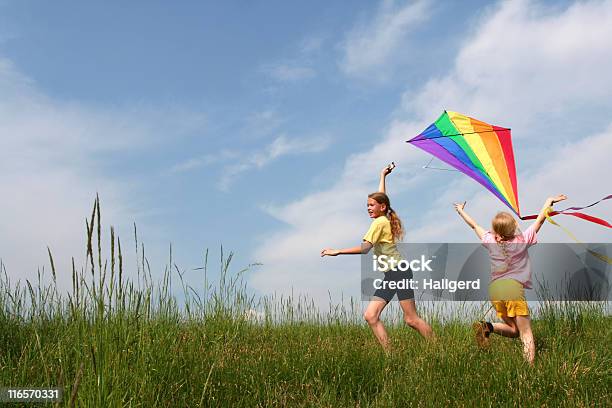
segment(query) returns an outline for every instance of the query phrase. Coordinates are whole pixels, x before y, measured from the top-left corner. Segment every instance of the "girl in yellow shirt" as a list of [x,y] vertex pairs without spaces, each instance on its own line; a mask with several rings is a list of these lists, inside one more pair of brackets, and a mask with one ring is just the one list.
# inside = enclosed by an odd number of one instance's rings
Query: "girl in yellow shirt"
[[[326,248],[321,251],[321,256],[336,256],[342,254],[366,254],[374,247],[376,255],[384,254],[399,261],[401,256],[395,245],[397,241],[401,240],[404,234],[402,224],[397,214],[391,207],[389,198],[386,194],[385,181],[386,177],[395,167],[394,162],[381,171],[379,187],[379,191],[368,195],[367,206],[369,216],[373,221],[360,246],[343,249],[336,249]],[[415,304],[413,291],[409,289],[379,289],[374,293],[374,297],[369,303],[364,314],[364,318],[370,326],[376,337],[386,351],[389,347],[388,335],[380,318],[381,313],[396,294],[404,315],[404,320],[407,325],[416,330],[424,337],[429,338],[433,336],[432,328],[423,320],[418,315]],[[390,270],[385,273],[385,281],[398,281],[405,278],[412,278],[411,271],[406,272]]]

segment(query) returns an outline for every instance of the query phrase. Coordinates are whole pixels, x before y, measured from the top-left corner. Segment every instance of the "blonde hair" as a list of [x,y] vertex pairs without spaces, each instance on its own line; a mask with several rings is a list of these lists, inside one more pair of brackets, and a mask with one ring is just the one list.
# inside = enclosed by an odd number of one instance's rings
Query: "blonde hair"
[[507,241],[512,239],[517,235],[518,224],[515,218],[510,214],[506,212],[498,212],[492,221],[492,230],[499,236],[502,241]]
[[402,223],[398,215],[391,207],[389,197],[385,193],[379,192],[368,194],[368,198],[373,199],[380,204],[385,204],[387,210],[385,214],[389,220],[391,225],[391,232],[395,242],[403,240],[404,235],[404,231]]

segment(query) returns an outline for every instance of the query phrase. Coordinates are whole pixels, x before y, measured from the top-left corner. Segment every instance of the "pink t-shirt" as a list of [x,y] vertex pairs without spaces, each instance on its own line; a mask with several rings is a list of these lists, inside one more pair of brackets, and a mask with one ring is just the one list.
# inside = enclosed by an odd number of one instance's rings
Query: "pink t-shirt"
[[537,243],[537,237],[534,224],[525,231],[517,235],[511,240],[500,243],[496,242],[494,234],[488,230],[482,237],[482,244],[486,247],[489,252],[491,260],[491,280],[511,278],[517,280],[526,288],[532,288],[531,275],[531,267],[528,252],[528,248]]

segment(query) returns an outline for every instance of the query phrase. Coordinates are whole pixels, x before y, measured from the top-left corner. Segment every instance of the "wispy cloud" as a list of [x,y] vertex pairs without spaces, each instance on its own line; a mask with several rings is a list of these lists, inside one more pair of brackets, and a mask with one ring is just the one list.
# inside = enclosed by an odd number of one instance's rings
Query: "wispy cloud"
[[323,151],[328,148],[331,140],[327,137],[317,137],[305,139],[291,139],[281,135],[268,145],[260,150],[252,152],[244,152],[240,156],[245,158],[224,167],[223,174],[218,185],[221,190],[225,191],[229,190],[231,183],[241,174],[253,169],[258,169],[263,167],[282,156],[315,153]]
[[252,114],[246,118],[243,133],[252,138],[257,138],[270,135],[278,129],[285,122],[285,118],[280,115],[276,109],[269,108]]
[[182,173],[192,171],[202,167],[218,164],[222,164],[227,161],[233,160],[239,156],[240,152],[227,149],[224,149],[216,153],[210,153],[195,157],[189,158],[172,166],[169,173]]
[[389,65],[392,65],[394,56],[398,55],[402,47],[408,40],[409,33],[430,17],[430,2],[426,0],[418,0],[401,5],[397,5],[394,1],[384,1],[379,8],[375,16],[371,21],[357,25],[348,32],[341,46],[343,53],[340,63],[340,67],[345,74],[357,76],[369,75],[376,71],[378,80],[388,72]]
[[290,56],[271,63],[264,64],[261,69],[264,73],[274,80],[280,82],[296,82],[310,79],[317,76],[317,71],[315,68],[315,60],[321,49],[325,39],[321,36],[311,36],[303,39],[296,47],[297,51]]
[[[215,152],[209,152],[187,158],[175,164],[169,169],[169,173],[184,173],[196,170],[203,167],[220,164],[222,168],[228,170],[230,174],[243,172],[239,168],[250,168],[242,161],[238,160],[244,153],[239,150],[226,148]],[[247,116],[244,120],[244,127],[240,132],[246,139],[253,140],[258,140],[271,139],[274,134],[278,134],[279,128],[285,123],[286,119],[280,115],[276,109],[271,108],[267,108]],[[282,137],[273,142],[270,146],[281,143],[285,139]],[[221,184],[227,187],[232,176],[228,176],[228,181]],[[241,165],[234,164],[228,166],[227,162],[236,162],[236,159]],[[261,151],[256,154],[261,156],[265,153]]]
[[301,55],[305,56],[309,56],[321,50],[325,40],[324,36],[318,35],[312,35],[314,36],[307,37],[302,40],[300,44],[300,51]]

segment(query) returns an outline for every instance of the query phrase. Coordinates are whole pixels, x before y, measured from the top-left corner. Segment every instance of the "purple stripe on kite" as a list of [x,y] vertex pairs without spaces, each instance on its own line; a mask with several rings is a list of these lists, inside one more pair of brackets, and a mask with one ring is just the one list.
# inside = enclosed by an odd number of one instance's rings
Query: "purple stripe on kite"
[[408,141],[410,143],[419,140],[430,139],[434,142],[440,145],[451,154],[456,157],[459,161],[463,163],[474,171],[483,174],[480,170],[476,168],[463,149],[457,144],[455,140],[450,137],[443,137],[444,135],[440,129],[434,123],[418,136]]
[[426,139],[416,140],[412,139],[411,143],[436,157],[474,179],[497,197],[511,209],[515,214],[516,212],[503,196],[503,195],[494,188],[487,179],[483,177],[480,173],[475,171],[468,167],[458,159],[433,140]]

